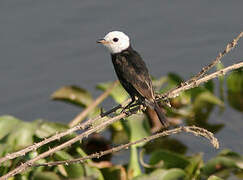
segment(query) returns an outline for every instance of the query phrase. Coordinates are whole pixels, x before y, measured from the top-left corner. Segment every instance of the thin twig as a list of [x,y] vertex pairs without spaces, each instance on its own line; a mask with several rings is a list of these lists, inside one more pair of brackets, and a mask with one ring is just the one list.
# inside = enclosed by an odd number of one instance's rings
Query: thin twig
[[[40,159],[44,158],[56,152],[57,151],[69,146],[77,141],[83,139],[81,138],[87,137],[94,132],[109,125],[110,124],[122,118],[129,116],[129,115],[125,113],[121,113],[113,118],[107,120],[103,123],[94,127],[89,129],[81,134],[70,140],[50,150],[43,153],[21,165],[0,178],[0,180],[3,180],[10,177],[22,172],[29,167],[33,166],[34,162],[35,162]],[[204,77],[198,80],[192,84],[187,86],[176,89],[175,92],[170,92],[172,93],[168,94],[169,97],[173,97],[180,93],[180,92],[194,87],[199,85],[200,84],[216,77],[222,75],[231,70],[236,69],[243,67],[243,62],[236,64],[220,70],[214,73]],[[145,139],[149,139],[149,137],[145,138]],[[146,140],[144,141],[147,142]]]
[[[38,143],[36,143],[23,149],[13,153],[8,154],[4,157],[0,158],[0,163],[7,161],[5,160],[13,159],[17,157],[22,156],[31,151],[35,150],[40,147],[46,144],[55,140],[61,139],[60,138],[72,133],[78,130],[83,130],[86,126],[89,123],[82,123],[84,124],[80,124],[63,132],[57,133],[54,135],[48,138],[46,138],[42,141]],[[101,118],[100,116],[96,116],[98,117],[88,120],[91,122],[95,121]]]
[[196,136],[200,136],[210,140],[210,143],[217,149],[219,148],[219,144],[218,140],[214,137],[212,133],[203,128],[198,127],[194,126],[187,126],[183,127],[184,126],[170,130],[167,130],[148,137],[145,137],[136,141],[132,142],[122,145],[112,148],[108,150],[99,152],[83,157],[75,159],[65,161],[61,161],[51,162],[39,164],[34,164],[31,166],[53,166],[63,164],[67,165],[75,163],[82,163],[86,160],[88,159],[99,158],[102,156],[116,152],[117,152],[123,149],[128,149],[130,146],[141,143],[145,143],[163,136],[168,136],[173,134],[177,134],[182,132],[186,132],[191,133]]
[[[31,151],[35,150],[43,145],[44,145],[55,140],[60,139],[60,138],[78,130],[81,130],[88,126],[93,122],[103,117],[104,116],[109,114],[113,112],[122,107],[122,106],[119,105],[114,108],[106,113],[105,113],[94,118],[90,119],[85,122],[74,127],[64,132],[56,133],[57,134],[52,136],[48,138],[47,138],[40,142],[27,147],[19,151],[12,153],[7,154],[5,157],[0,158],[0,163],[4,162],[7,160],[12,159],[17,157],[22,156]],[[243,36],[243,32],[241,32],[233,41],[226,46],[226,48],[223,53],[220,53],[213,62],[218,61],[223,57],[221,54],[225,55],[227,53],[236,46],[237,43],[239,39]],[[170,94],[174,94],[171,92],[176,92],[181,88],[185,86],[180,86],[173,89],[172,89],[166,93],[159,95],[156,97],[159,102],[161,99],[165,99],[175,97],[170,95]],[[192,79],[206,72],[206,71],[201,73],[199,73],[191,79],[186,82],[187,86],[185,87],[190,87],[191,83],[189,85],[188,83],[189,81],[193,82]],[[123,104],[128,104],[126,103],[132,100],[130,99],[129,99]]]
[[[86,137],[100,128],[103,128],[113,122],[119,120],[119,118],[122,118],[130,115],[123,113],[113,118],[109,119],[103,123],[97,126],[92,129],[89,129],[76,137],[44,153],[43,153],[21,165],[0,178],[0,180],[3,179],[14,176],[14,175],[22,172],[27,168],[34,164],[34,162],[40,159],[50,155],[55,152],[64,148],[79,140],[78,138],[81,138]],[[58,139],[70,133],[80,129],[83,129],[88,126],[93,122],[96,120],[100,119],[105,115],[107,115],[107,113],[102,113],[102,114],[93,119],[91,119],[68,130],[55,135],[49,138],[44,140],[44,141],[28,147],[23,150],[21,150],[18,152],[7,155],[7,157],[9,157],[4,160],[10,159],[23,155],[28,152],[34,150],[43,145],[47,143]],[[243,67],[243,62],[236,64],[220,70],[212,74],[192,82],[182,87],[178,87],[174,89],[173,89],[167,93],[160,95],[159,98],[172,98],[176,96],[182,91],[195,87],[202,83],[221,75],[231,70],[236,69]],[[120,105],[107,112],[109,113],[108,114],[113,112],[122,107],[124,107]],[[238,40],[236,39],[233,43],[237,43]],[[5,158],[0,158],[0,161],[0,162],[4,162],[1,160]],[[242,32],[239,37],[240,38],[243,34]],[[132,99],[129,99],[125,102],[128,102]],[[12,155],[14,156],[9,156]]]
[[129,114],[125,113],[122,113],[110,119],[109,119],[102,123],[96,126],[91,128],[77,136],[70,140],[45,152],[26,162],[22,164],[13,170],[9,172],[5,175],[1,177],[0,176],[0,180],[4,180],[15,175],[20,173],[24,171],[29,167],[33,166],[34,162],[53,154],[54,153],[66,147],[70,146],[74,143],[78,141],[81,141],[84,137],[88,137],[91,134],[99,130],[100,129],[102,129],[111,124],[121,119],[131,115],[138,111],[140,107],[135,107],[137,108],[132,109]]
[[45,139],[38,143],[36,143],[27,147],[16,152],[7,154],[3,157],[0,158],[0,163],[2,163],[8,160],[13,159],[20,156],[24,156],[27,153],[31,151],[35,150],[44,145],[48,143],[53,141],[58,140],[63,137],[74,132],[79,130],[83,130],[94,122],[114,112],[118,109],[123,107],[130,102],[130,99],[120,105],[116,106],[110,110],[97,116],[97,117],[89,119],[83,123],[81,123],[77,125],[74,127],[62,132],[58,132],[54,135],[48,138],[43,138]]
[[82,121],[90,112],[91,111],[101,103],[110,93],[113,89],[115,87],[118,85],[118,81],[114,81],[116,82],[113,82],[109,88],[94,101],[83,111],[79,114],[69,123],[69,127],[72,127],[76,125]]
[[202,69],[198,74],[194,76],[189,80],[184,83],[186,84],[190,83],[200,78],[207,72],[212,68],[218,63],[219,63],[222,58],[228,53],[235,48],[239,40],[243,35],[243,32],[242,32],[234,39],[233,40],[233,41],[227,44],[225,49],[224,51],[219,53],[218,55],[210,64],[203,68]]
[[161,97],[173,98],[179,95],[179,93],[192,88],[199,86],[199,84],[204,83],[214,78],[219,76],[224,75],[228,72],[235,69],[239,69],[239,68],[243,67],[243,62],[242,62],[232,65],[220,70],[213,73],[204,77],[193,82],[184,86],[180,87],[169,92],[161,95]]
[[181,83],[179,86],[174,88],[170,90],[166,93],[162,95],[157,96],[158,99],[161,99],[165,101],[169,98],[167,95],[168,94],[169,94],[173,91],[180,88],[190,84],[197,80],[198,79],[202,77],[203,77],[203,75],[216,65],[225,55],[235,48],[239,40],[243,35],[243,32],[239,32],[241,33],[231,42],[227,44],[225,49],[224,51],[219,53],[217,57],[208,65],[202,68],[202,69],[199,73],[195,75],[191,78],[185,82]]

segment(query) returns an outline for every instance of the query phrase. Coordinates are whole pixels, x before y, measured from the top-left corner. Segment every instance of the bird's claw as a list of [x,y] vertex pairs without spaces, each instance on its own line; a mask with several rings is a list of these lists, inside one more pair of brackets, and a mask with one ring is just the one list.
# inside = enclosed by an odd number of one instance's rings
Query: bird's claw
[[[123,108],[123,111],[122,109],[121,113],[125,113],[127,117],[128,116],[131,114],[131,110],[130,107],[128,108]],[[127,111],[127,109],[128,109],[128,110]]]

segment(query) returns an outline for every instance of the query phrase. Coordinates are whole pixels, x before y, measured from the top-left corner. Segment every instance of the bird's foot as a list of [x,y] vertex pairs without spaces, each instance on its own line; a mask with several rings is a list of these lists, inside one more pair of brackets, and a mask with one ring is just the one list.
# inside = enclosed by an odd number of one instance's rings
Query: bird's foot
[[131,114],[130,113],[130,107],[128,108],[124,107],[122,111],[121,112],[121,113],[125,113],[127,115]]
[[140,104],[140,110],[145,111],[147,107],[145,104]]

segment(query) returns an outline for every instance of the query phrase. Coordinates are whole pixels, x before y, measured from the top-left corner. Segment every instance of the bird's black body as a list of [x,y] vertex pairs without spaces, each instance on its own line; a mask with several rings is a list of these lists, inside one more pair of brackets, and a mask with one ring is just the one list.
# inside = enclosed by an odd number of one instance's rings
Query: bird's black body
[[116,73],[120,82],[124,88],[129,94],[131,97],[133,102],[135,101],[135,97],[138,97],[138,100],[148,106],[154,109],[156,112],[162,124],[165,126],[167,125],[166,120],[163,113],[158,104],[155,100],[154,91],[153,92],[152,82],[149,75],[148,70],[145,63],[139,54],[129,46],[128,48],[119,53],[113,54],[111,54],[112,60],[115,70]]

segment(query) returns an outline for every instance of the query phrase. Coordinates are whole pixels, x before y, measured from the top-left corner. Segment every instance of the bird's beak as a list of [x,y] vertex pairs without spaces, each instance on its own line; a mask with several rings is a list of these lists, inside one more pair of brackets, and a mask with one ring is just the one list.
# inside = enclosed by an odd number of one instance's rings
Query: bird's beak
[[104,39],[98,39],[100,40],[96,41],[98,43],[105,44],[109,44],[109,42]]

